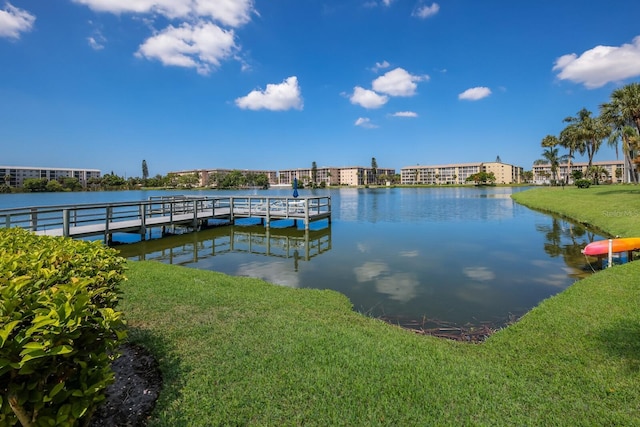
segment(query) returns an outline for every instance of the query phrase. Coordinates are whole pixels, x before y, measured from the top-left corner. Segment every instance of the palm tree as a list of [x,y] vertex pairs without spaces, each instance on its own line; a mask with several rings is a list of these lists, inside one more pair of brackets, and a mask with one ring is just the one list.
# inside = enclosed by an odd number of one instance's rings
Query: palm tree
[[611,96],[611,102],[603,104],[600,107],[603,118],[614,130],[609,141],[610,146],[615,144],[617,154],[617,143],[619,139],[622,140],[623,151],[625,159],[625,163],[628,168],[630,181],[636,183],[639,181],[634,163],[631,161],[635,156],[636,150],[640,149],[636,143],[640,129],[640,83],[632,83],[614,91]]
[[599,149],[604,139],[610,136],[611,132],[610,128],[605,122],[605,120],[599,117],[592,117],[591,112],[584,108],[574,117],[569,117],[564,120],[569,123],[567,133],[565,137],[567,141],[571,140],[581,154],[587,153],[588,159],[588,169],[592,166],[594,156]]
[[558,177],[558,166],[560,162],[560,158],[558,155],[558,149],[554,147],[548,147],[543,151],[542,155],[545,161],[550,164],[553,181],[556,182]]

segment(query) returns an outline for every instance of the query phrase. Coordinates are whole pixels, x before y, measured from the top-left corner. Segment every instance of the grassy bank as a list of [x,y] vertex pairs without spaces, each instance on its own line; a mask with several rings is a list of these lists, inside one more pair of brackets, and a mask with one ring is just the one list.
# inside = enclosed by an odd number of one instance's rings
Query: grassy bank
[[578,221],[598,228],[614,236],[631,237],[640,236],[640,186],[623,185],[615,186],[595,186],[585,189],[579,189],[575,187],[544,187],[517,193],[512,196],[514,200],[531,208],[558,213]]
[[[617,266],[580,281],[562,293],[541,303],[515,324],[495,334],[484,344],[474,345],[421,336],[352,312],[350,302],[337,292],[279,287],[257,280],[149,262],[130,263],[122,307],[130,322],[132,339],[149,347],[159,360],[166,384],[150,425],[161,426],[268,425],[357,425],[640,425],[640,313],[638,309],[640,262]],[[567,204],[569,189],[561,196],[552,188],[548,194],[530,192],[550,209]],[[575,195],[592,198],[591,204],[605,201],[599,210],[612,209],[608,194],[599,190]],[[593,224],[619,235],[625,227],[622,220],[615,228],[604,221]],[[638,222],[632,217],[623,217],[629,222]]]

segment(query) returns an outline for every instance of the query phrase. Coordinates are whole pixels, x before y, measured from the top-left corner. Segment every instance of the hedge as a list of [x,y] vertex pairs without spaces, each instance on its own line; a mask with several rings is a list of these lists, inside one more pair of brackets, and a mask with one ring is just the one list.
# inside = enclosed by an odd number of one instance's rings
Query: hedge
[[39,236],[18,228],[0,229],[0,426],[13,426],[19,422],[24,426],[73,426],[88,420],[95,409],[105,397],[105,389],[115,379],[110,364],[117,355],[116,350],[126,335],[125,322],[121,312],[115,311],[119,298],[119,285],[124,280],[125,260],[117,255],[116,251],[97,242],[75,241],[70,239]]

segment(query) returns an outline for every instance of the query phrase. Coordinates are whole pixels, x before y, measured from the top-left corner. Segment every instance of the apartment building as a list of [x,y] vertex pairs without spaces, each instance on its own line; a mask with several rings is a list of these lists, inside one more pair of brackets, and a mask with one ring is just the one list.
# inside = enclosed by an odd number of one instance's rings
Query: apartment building
[[102,172],[97,169],[54,168],[46,168],[27,166],[0,166],[0,183],[5,183],[11,187],[18,188],[23,186],[24,180],[32,178],[42,179],[43,177],[49,181],[56,180],[63,178],[76,178],[84,188],[87,184],[88,180],[92,178],[100,178]]
[[488,173],[492,172],[496,178],[496,183],[503,184],[520,183],[522,180],[523,168],[497,161],[495,162],[486,162],[464,163],[437,165],[418,165],[401,168],[401,183],[406,185],[415,184],[440,185],[449,184],[464,184],[469,177],[483,171]]
[[[628,182],[628,172],[623,160],[616,160],[614,161],[596,161],[592,162],[592,166],[601,167],[606,173],[606,181],[614,183]],[[559,164],[557,173],[558,179],[569,183],[573,183],[572,172],[579,170],[586,176],[588,166],[588,162],[572,162],[569,169],[569,163]],[[532,168],[534,184],[549,184],[554,178],[552,173],[550,164],[534,164]]]
[[[279,183],[282,185],[289,185],[293,183],[294,178],[303,183],[312,182],[313,172],[311,168],[300,168],[296,169],[282,170],[278,171]],[[316,169],[316,183],[319,184],[323,182],[327,185],[338,185],[340,177],[340,168],[334,167],[321,167]]]
[[[376,168],[376,174],[371,167],[350,166],[348,167],[321,167],[316,169],[316,184],[324,182],[328,185],[338,185],[353,186],[374,184],[377,178],[383,175],[391,176],[395,174],[395,169],[381,168]],[[295,178],[304,183],[312,181],[312,169],[302,169],[280,170],[279,175],[280,184],[291,184]]]

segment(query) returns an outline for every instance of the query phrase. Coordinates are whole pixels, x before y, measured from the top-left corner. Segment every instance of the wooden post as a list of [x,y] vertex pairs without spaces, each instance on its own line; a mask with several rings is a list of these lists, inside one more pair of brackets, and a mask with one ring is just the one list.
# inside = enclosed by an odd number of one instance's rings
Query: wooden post
[[305,230],[308,231],[309,229],[309,199],[305,199],[304,207],[305,211]]

